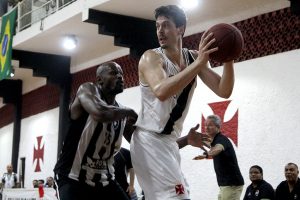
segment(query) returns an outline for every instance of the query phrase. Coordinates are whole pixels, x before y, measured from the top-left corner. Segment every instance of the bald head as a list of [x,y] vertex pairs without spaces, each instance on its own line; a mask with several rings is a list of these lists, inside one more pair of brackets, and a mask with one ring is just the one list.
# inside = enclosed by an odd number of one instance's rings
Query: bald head
[[120,66],[120,65],[115,62],[107,62],[105,63],[104,63],[98,66],[96,73],[96,77],[102,76],[104,73],[110,70],[116,68],[120,68],[118,69],[122,70]]
[[121,68],[117,63],[113,62],[107,62],[102,64],[98,67],[96,72],[97,82],[100,87],[101,90],[107,94],[110,94],[115,95],[122,92],[123,90],[124,85],[123,78],[123,72]]
[[12,173],[13,171],[13,166],[10,164],[8,164],[7,167],[7,173]]

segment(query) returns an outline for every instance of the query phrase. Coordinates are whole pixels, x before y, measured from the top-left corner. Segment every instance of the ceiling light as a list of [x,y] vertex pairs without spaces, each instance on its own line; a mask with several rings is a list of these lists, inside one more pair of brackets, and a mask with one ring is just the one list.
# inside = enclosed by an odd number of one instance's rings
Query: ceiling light
[[181,7],[185,10],[189,10],[195,8],[197,6],[199,2],[198,1],[200,0],[181,0]]
[[10,73],[10,77],[14,77],[15,73],[15,69],[13,68],[12,68]]
[[65,37],[63,43],[64,48],[68,50],[70,50],[74,49],[77,45],[77,40],[75,35],[69,35]]

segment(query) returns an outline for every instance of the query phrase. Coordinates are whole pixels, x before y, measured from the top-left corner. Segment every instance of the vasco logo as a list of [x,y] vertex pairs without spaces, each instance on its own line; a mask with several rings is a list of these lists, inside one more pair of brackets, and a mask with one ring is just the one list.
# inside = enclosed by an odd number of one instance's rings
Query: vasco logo
[[41,171],[40,164],[40,160],[43,161],[44,155],[44,144],[43,147],[41,143],[43,136],[38,136],[40,137],[36,137],[37,141],[37,150],[34,146],[33,160],[33,164],[34,163],[36,159],[37,161],[35,169],[34,173],[35,172],[39,172]]
[[[229,100],[230,101],[217,102],[208,104],[212,110],[214,114],[219,115],[222,121],[222,123],[221,132],[226,136],[231,139],[236,146],[238,146],[238,110],[237,110],[229,121],[224,122],[224,116],[229,104],[230,104],[231,101]],[[201,132],[205,132],[205,119],[203,115],[202,116],[201,127]]]
[[185,193],[184,186],[182,184],[179,184],[175,185],[175,191],[177,195],[180,195]]

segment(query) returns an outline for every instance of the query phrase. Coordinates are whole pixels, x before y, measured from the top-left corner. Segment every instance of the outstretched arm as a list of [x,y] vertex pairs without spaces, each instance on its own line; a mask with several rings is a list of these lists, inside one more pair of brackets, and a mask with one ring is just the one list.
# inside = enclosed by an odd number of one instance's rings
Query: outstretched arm
[[71,118],[74,119],[78,119],[81,115],[83,111],[85,111],[92,115],[95,120],[102,122],[110,122],[122,119],[128,116],[135,117],[136,119],[137,115],[132,109],[124,108],[116,107],[118,106],[109,105],[104,101],[102,100],[97,88],[94,84],[90,83],[85,83],[80,86],[80,87],[76,95],[76,97],[74,101],[71,106]]
[[207,152],[208,156],[212,157],[216,156],[221,153],[224,149],[223,145],[219,144],[217,144],[214,146]]
[[219,144],[214,145],[216,146],[211,147],[209,151],[204,151],[203,155],[199,155],[194,158],[194,160],[199,160],[207,158],[212,158],[216,156],[221,153],[224,149],[223,145]]

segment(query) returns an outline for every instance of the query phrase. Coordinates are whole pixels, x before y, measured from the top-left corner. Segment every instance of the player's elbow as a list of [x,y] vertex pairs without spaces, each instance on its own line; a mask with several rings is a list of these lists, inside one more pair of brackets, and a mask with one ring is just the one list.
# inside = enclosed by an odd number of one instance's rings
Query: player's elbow
[[232,93],[232,89],[228,90],[224,90],[219,92],[218,95],[218,96],[222,98],[227,99],[231,96]]
[[225,92],[227,93],[223,93],[221,96],[221,97],[226,99],[230,98],[230,97],[232,93],[233,92]]
[[168,99],[169,98],[165,93],[161,92],[156,92],[154,93],[156,97],[157,98],[161,101],[164,101]]

